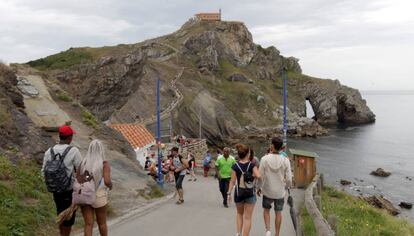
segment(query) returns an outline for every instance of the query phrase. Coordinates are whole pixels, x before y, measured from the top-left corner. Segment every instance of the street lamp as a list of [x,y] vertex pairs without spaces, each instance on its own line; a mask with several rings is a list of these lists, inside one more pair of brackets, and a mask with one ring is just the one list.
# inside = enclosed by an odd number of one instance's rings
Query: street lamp
[[282,70],[283,88],[283,141],[285,148],[286,152],[287,150],[287,82],[286,84],[287,80],[286,68],[284,66]]
[[160,118],[160,80],[158,77],[157,79],[156,99],[157,103],[157,110],[156,114],[157,118],[157,137],[158,157],[158,185],[161,187],[163,187],[164,181],[163,182],[162,165],[162,160],[161,141],[161,132],[160,127],[161,129]]

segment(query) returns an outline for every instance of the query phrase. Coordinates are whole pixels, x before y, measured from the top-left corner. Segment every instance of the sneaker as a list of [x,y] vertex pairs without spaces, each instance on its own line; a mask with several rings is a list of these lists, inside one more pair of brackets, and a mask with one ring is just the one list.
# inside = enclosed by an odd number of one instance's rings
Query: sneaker
[[198,180],[196,179],[193,180],[194,182]]
[[241,236],[241,233],[236,233],[236,236]]
[[228,204],[223,204],[224,207],[227,208],[229,207]]
[[271,236],[271,232],[270,231],[266,231],[265,236]]

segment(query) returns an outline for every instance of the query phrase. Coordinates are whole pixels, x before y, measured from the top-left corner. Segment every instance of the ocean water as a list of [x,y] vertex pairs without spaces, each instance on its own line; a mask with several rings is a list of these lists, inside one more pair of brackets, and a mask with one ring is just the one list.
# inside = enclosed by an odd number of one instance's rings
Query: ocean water
[[[326,181],[330,184],[339,186],[339,179],[346,179],[355,183],[350,187],[344,187],[347,191],[357,194],[381,194],[396,205],[403,201],[414,202],[414,97],[414,92],[364,92],[363,97],[376,115],[376,123],[368,125],[354,126],[330,127],[330,135],[326,137],[303,139],[291,139],[288,143],[290,147],[317,152],[321,156],[317,161],[317,168],[319,172],[324,173]],[[372,176],[368,173],[380,167],[391,172],[391,176],[384,178]],[[414,222],[414,209],[412,210],[402,210],[403,216],[407,216]],[[413,179],[410,181],[407,177]]]
[[[317,170],[325,175],[325,180],[328,184],[336,186],[356,195],[365,194],[381,194],[397,206],[402,201],[414,202],[414,91],[412,92],[363,92],[363,97],[376,115],[376,123],[367,125],[329,127],[330,135],[325,137],[298,139],[289,139],[287,148],[296,148],[316,152],[321,157],[317,159]],[[371,176],[370,172],[380,167],[391,172],[391,176],[384,178]],[[401,217],[407,217],[414,222],[414,209],[412,210],[402,210]],[[349,187],[342,187],[339,183],[340,179],[347,179],[354,183]],[[264,142],[256,145],[264,146]],[[413,178],[411,182],[407,177]]]

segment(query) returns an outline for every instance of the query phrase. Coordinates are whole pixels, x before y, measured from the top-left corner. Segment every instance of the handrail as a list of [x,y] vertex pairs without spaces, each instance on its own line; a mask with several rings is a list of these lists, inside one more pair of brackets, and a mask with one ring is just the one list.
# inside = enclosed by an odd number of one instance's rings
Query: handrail
[[314,178],[308,187],[305,192],[305,206],[309,215],[311,218],[313,222],[318,235],[321,236],[335,236],[334,232],[331,228],[327,221],[319,210],[314,200],[313,195],[313,190],[317,185],[317,181],[318,183],[320,175],[316,174]]

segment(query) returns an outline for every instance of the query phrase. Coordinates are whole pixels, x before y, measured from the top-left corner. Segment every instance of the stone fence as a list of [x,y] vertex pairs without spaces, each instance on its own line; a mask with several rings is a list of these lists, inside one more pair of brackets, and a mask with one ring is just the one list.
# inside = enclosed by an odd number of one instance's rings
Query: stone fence
[[323,216],[321,212],[322,208],[321,196],[323,184],[323,175],[317,174],[311,183],[308,187],[305,192],[305,205],[306,209],[314,224],[318,236],[335,236],[337,231],[337,220],[336,216],[329,216],[327,221]]
[[204,157],[208,149],[207,142],[206,144],[206,139],[197,139],[195,142],[182,146],[180,152],[185,158],[189,152],[190,152],[195,155],[196,160],[203,160]]

